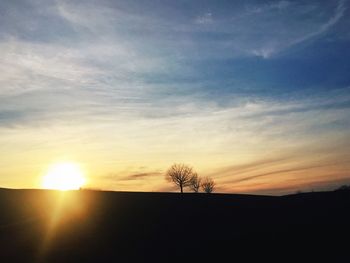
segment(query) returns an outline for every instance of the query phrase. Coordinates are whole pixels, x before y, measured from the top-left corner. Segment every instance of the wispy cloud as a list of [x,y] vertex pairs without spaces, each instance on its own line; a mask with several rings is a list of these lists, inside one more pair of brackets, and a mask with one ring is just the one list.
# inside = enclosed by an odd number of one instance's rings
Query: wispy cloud
[[[327,75],[328,83],[299,84],[292,88],[290,83],[295,77],[295,58],[285,53],[282,57],[277,56],[292,47],[308,41],[312,42],[346,24],[347,1],[326,4],[316,1],[305,3],[282,1],[263,3],[254,0],[248,7],[240,3],[194,2],[186,6],[182,3],[147,5],[134,5],[127,1],[31,1],[0,2],[0,10],[7,10],[0,19],[0,150],[6,154],[1,155],[1,173],[21,175],[15,160],[26,159],[28,171],[31,163],[45,163],[61,156],[78,159],[88,165],[95,183],[118,189],[132,189],[132,184],[139,189],[168,189],[158,171],[163,170],[174,162],[192,163],[202,175],[210,174],[220,182],[227,183],[225,190],[236,189],[235,183],[253,190],[266,177],[276,179],[281,171],[289,174],[305,167],[313,167],[314,159],[296,166],[292,162],[317,152],[327,161],[339,157],[346,161],[350,102],[348,83],[346,77],[323,72],[315,75]],[[274,61],[280,61],[285,75],[277,73]],[[149,170],[135,169],[135,163],[149,167]],[[40,173],[39,168],[31,167],[32,175]],[[284,188],[278,180],[271,187]],[[336,174],[344,176],[347,166]],[[113,174],[114,178],[104,178],[106,174]],[[346,63],[338,66],[346,70]],[[255,57],[275,59],[263,60]],[[265,174],[269,176],[253,177]]]
[[147,172],[141,173],[131,174],[125,177],[124,180],[137,180],[147,178],[151,178],[149,177],[156,176],[158,177],[163,174],[162,173],[157,171],[158,172]]
[[281,1],[267,3],[261,4],[263,5],[258,5],[258,4],[246,6],[246,13],[243,15],[259,14],[264,12],[268,12],[272,11],[276,9],[280,11],[285,9],[292,5],[292,2],[283,0]]
[[347,8],[345,5],[345,1],[344,0],[340,0],[337,5],[334,15],[326,22],[320,25],[316,30],[296,39],[289,44],[289,46],[295,45],[303,42],[321,35],[329,30],[335,25],[339,22],[339,21],[344,15]]
[[[271,56],[296,45],[316,38],[322,35],[331,29],[335,25],[337,24],[344,15],[347,8],[344,0],[338,1],[333,14],[325,21],[320,21],[317,19],[323,11],[316,8],[310,10],[310,16],[314,16],[315,20],[310,22],[304,27],[297,24],[305,22],[302,20],[297,22],[296,18],[300,16],[304,16],[305,9],[301,6],[296,9],[297,11],[294,15],[289,17],[295,21],[290,21],[292,26],[285,25],[284,19],[280,21],[283,24],[284,28],[279,28],[276,30],[286,30],[289,35],[285,35],[278,32],[273,28],[266,29],[266,31],[273,30],[279,37],[274,39],[273,37],[261,46],[251,50],[251,54],[265,58],[269,58]],[[284,2],[283,3],[268,5],[270,6],[255,9],[248,11],[253,14],[256,13],[271,12],[273,9],[278,7],[279,10],[289,7],[289,2]],[[281,19],[278,15],[274,18],[279,20]]]
[[200,16],[199,16],[195,19],[195,23],[203,25],[206,24],[212,24],[214,22],[212,13],[210,12],[208,12],[204,14]]

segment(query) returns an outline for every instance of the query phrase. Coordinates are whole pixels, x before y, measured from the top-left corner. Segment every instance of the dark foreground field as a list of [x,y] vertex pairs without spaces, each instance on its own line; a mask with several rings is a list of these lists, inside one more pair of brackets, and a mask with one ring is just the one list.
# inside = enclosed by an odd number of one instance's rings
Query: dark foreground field
[[325,258],[330,262],[349,262],[350,242],[350,191],[343,191],[303,194],[280,197],[252,196],[247,195],[199,194],[142,193],[103,192],[87,191],[60,192],[37,190],[12,190],[0,189],[0,262],[170,262],[206,261],[221,262],[243,262],[242,259],[255,259],[262,262],[276,260],[282,263],[291,260],[303,262],[314,262]]

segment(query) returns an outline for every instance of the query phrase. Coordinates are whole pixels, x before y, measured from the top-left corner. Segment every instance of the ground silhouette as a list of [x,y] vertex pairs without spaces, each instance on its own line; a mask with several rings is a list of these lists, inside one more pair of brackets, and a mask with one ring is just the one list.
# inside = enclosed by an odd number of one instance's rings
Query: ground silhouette
[[285,262],[290,260],[315,262],[327,258],[332,262],[346,262],[348,257],[348,239],[350,232],[350,191],[321,192],[307,193],[278,197],[246,195],[178,193],[144,193],[92,191],[88,190],[61,192],[41,190],[16,190],[0,189],[0,240],[1,262],[185,262],[189,261],[234,262],[242,262],[242,257],[246,261],[253,258],[262,262],[275,260]]

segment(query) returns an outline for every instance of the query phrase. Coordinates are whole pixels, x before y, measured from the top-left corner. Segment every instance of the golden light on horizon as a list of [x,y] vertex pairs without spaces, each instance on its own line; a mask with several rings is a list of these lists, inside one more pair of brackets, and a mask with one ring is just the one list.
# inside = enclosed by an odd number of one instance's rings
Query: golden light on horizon
[[51,166],[48,171],[43,178],[42,183],[42,187],[46,189],[61,190],[77,190],[85,184],[86,180],[83,172],[78,164],[69,162],[65,162],[63,163],[58,163]]

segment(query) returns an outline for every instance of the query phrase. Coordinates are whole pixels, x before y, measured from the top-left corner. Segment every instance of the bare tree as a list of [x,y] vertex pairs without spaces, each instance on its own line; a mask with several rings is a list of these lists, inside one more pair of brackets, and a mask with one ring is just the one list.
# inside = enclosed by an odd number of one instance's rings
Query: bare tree
[[184,164],[174,164],[167,170],[166,175],[167,179],[179,186],[180,188],[181,193],[183,193],[183,188],[190,185],[191,184],[191,180],[193,176],[193,169],[190,167]]
[[192,176],[191,181],[189,186],[191,190],[192,190],[196,193],[198,193],[201,185],[201,179],[195,171]]
[[214,189],[215,185],[215,183],[212,178],[206,177],[201,184],[201,186],[204,192],[207,193],[212,193]]

